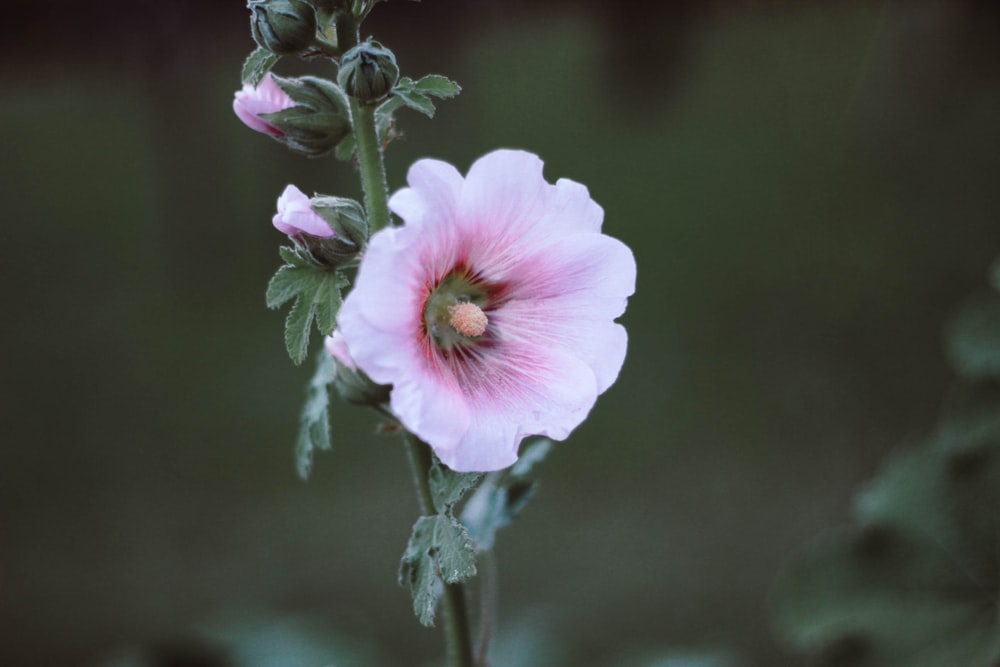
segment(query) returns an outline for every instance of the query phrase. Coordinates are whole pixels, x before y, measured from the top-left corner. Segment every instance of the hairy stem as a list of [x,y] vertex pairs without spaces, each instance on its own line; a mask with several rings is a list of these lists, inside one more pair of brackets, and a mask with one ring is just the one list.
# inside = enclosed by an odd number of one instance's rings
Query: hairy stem
[[369,229],[373,233],[387,226],[391,220],[387,202],[387,185],[381,144],[377,135],[375,116],[375,104],[365,104],[351,98],[351,109],[359,163],[359,168],[364,195],[365,208],[368,216]]
[[[387,226],[391,220],[387,202],[388,194],[381,142],[378,137],[375,119],[376,104],[361,102],[351,97],[350,102],[354,136],[356,144],[359,170],[364,197],[365,208],[368,218],[369,230],[373,233]],[[359,24],[345,17],[336,23],[337,46],[343,52],[359,44]]]
[[[449,667],[475,667],[473,656],[464,586],[460,584],[445,584],[442,601],[444,612],[444,628],[446,640]],[[406,445],[412,474],[417,491],[422,513],[429,516],[436,514],[428,478],[428,474],[432,463],[430,447],[409,433],[404,431],[404,441]]]

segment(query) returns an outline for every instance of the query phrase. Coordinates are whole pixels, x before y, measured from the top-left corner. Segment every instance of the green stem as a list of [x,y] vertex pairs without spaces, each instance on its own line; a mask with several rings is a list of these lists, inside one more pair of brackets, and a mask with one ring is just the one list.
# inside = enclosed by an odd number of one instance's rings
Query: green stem
[[[375,104],[365,104],[351,97],[350,102],[354,136],[357,148],[359,168],[370,232],[373,233],[387,226],[391,220],[387,202],[388,193],[381,142],[378,136],[375,118]],[[345,17],[336,24],[338,48],[342,53],[359,44],[359,24]]]
[[[352,98],[351,107],[354,135],[357,147],[359,167],[369,227],[372,233],[389,225],[388,192],[381,144],[377,134],[374,104],[363,104]],[[470,636],[464,588],[461,584],[445,584],[442,602],[444,609],[444,628],[450,667],[475,667]],[[422,514],[429,516],[436,514],[429,483],[428,474],[432,464],[430,447],[404,429],[404,439]],[[338,47],[343,52],[356,45],[359,41],[358,24],[344,19],[336,24]]]
[[[448,660],[449,667],[475,667],[464,588],[463,584],[445,584],[442,601],[444,608],[444,629],[446,637]],[[436,514],[428,477],[432,461],[430,448],[410,433],[404,431],[404,441],[406,445],[412,474],[417,491],[422,513],[428,516]]]
[[358,155],[360,176],[364,193],[365,208],[368,215],[369,230],[373,233],[387,226],[391,220],[387,202],[387,185],[381,143],[378,138],[375,119],[375,105],[362,103],[352,97],[351,109]]

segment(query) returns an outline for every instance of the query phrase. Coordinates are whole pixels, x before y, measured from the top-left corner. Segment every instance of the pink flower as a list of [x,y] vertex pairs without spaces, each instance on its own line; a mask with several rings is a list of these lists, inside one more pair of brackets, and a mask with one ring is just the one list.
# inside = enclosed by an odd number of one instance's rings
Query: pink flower
[[325,338],[324,343],[326,351],[336,360],[349,370],[356,370],[356,365],[348,350],[342,334],[338,328]]
[[475,161],[465,178],[453,167],[437,160],[419,160],[408,172],[408,186],[392,196],[389,207],[406,222],[404,226],[385,229],[372,236],[353,289],[344,302],[338,321],[352,359],[375,382],[392,385],[390,407],[406,428],[428,443],[444,463],[458,472],[499,470],[515,462],[520,441],[532,433],[563,440],[587,416],[597,397],[615,381],[626,354],[627,332],[613,320],[622,314],[634,287],[636,268],[632,253],[624,244],[599,232],[604,214],[583,185],[562,178],[554,186],[544,181],[540,158],[522,151],[498,150]]
[[234,111],[241,121],[253,130],[273,136],[284,136],[283,132],[275,126],[259,116],[263,114],[272,113],[294,106],[294,102],[273,80],[270,73],[267,73],[256,88],[249,83],[244,83],[242,90],[236,92],[233,104]]
[[272,220],[274,227],[292,238],[304,234],[316,237],[327,238],[334,236],[334,232],[326,221],[311,208],[310,198],[294,185],[288,185],[277,201],[277,211]]

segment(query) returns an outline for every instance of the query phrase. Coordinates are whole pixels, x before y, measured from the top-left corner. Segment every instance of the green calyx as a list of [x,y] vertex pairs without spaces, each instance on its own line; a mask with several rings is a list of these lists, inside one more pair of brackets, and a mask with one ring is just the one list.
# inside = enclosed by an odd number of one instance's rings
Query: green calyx
[[276,55],[293,55],[304,51],[312,46],[316,37],[317,24],[313,7],[302,0],[251,0],[248,6],[251,12],[251,29],[254,39],[258,45]]
[[487,317],[484,311],[488,302],[488,296],[486,290],[461,273],[455,272],[443,279],[429,294],[424,305],[423,314],[425,330],[439,349],[449,350],[457,346],[467,346],[481,339],[487,322]]
[[342,89],[350,96],[364,103],[374,103],[388,96],[399,77],[399,68],[392,52],[377,42],[369,40],[347,50],[341,58],[338,82]]

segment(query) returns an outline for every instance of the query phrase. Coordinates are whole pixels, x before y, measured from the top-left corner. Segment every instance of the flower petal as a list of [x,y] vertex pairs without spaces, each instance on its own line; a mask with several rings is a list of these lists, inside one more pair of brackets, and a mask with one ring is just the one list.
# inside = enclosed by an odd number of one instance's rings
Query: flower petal
[[[585,419],[596,399],[617,377],[625,356],[628,335],[616,322],[635,286],[636,268],[631,251],[622,243],[600,233],[604,213],[582,185],[563,178],[553,185],[544,182],[541,159],[524,151],[500,150],[476,160],[465,179],[447,163],[421,159],[408,172],[408,186],[394,194],[389,204],[406,225],[380,231],[369,240],[354,288],[342,306],[338,321],[352,359],[376,382],[393,385],[389,405],[406,428],[430,444],[444,463],[458,471],[498,470],[515,462],[520,440],[535,433],[562,440]],[[452,283],[444,280],[452,273],[483,287],[484,334],[445,342],[429,334],[423,311],[429,294]]]

